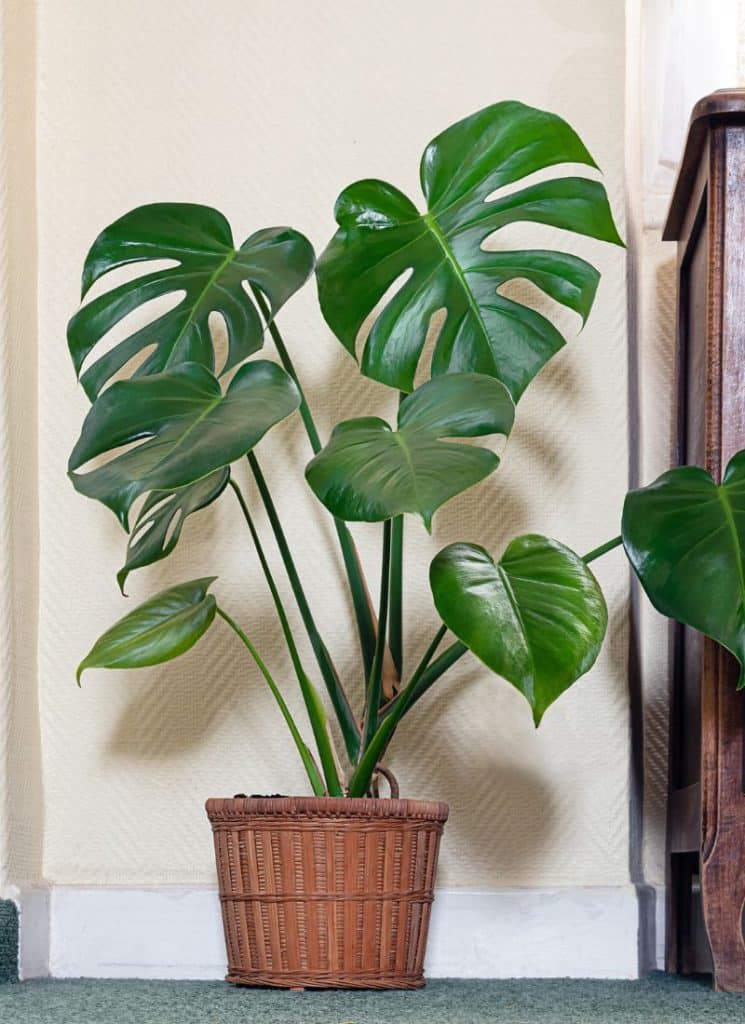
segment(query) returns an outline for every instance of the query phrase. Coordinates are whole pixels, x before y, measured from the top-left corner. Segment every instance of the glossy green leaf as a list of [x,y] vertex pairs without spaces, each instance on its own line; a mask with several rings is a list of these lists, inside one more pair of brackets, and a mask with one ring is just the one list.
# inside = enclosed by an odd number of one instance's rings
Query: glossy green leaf
[[177,545],[185,520],[191,515],[207,506],[223,493],[230,477],[230,470],[226,468],[218,470],[192,484],[170,491],[153,491],[149,494],[138,515],[129,538],[125,564],[116,576],[123,593],[127,576],[134,570],[154,563],[168,556]]
[[216,600],[207,592],[216,576],[191,581],[162,591],[122,618],[99,638],[77,669],[77,682],[85,669],[94,667],[116,669],[145,667],[162,663],[177,657],[191,648],[208,629],[216,614]]
[[68,327],[68,344],[77,373],[102,338],[126,316],[156,297],[182,295],[175,307],[136,329],[99,358],[82,374],[81,381],[89,398],[94,399],[108,380],[134,357],[152,348],[135,372],[135,376],[149,375],[186,362],[195,362],[215,370],[214,345],[209,323],[210,313],[220,314],[228,331],[228,352],[224,370],[232,369],[263,345],[263,324],[255,304],[243,285],[254,285],[267,297],[272,317],[310,275],[314,261],[313,248],[303,235],[287,227],[266,228],[250,236],[238,249],[234,244],[230,227],[223,215],[209,207],[185,203],[158,203],[136,208],[113,223],[99,235],[86,257],[82,282],[83,298],[96,281],[109,272],[132,262],[168,260],[173,265],[156,269],[118,285],[87,303],[73,316]]
[[601,183],[579,176],[544,181],[492,198],[494,191],[560,162],[597,166],[574,130],[558,116],[511,101],[494,104],[448,128],[427,146],[419,169],[428,211],[424,214],[394,186],[374,179],[357,182],[342,192],[335,207],[338,230],[318,262],[317,276],[321,309],[331,329],[354,356],[359,331],[390,287],[396,285],[369,331],[360,362],[364,374],[403,391],[411,391],[432,315],[443,308],[447,314],[438,336],[431,365],[432,375],[469,371],[493,375],[504,383],[516,401],[537,372],[566,341],[549,320],[534,310],[499,293],[501,286],[512,279],[524,278],[586,320],[600,279],[596,268],[569,253],[538,250],[487,252],[481,246],[491,234],[516,221],[533,221],[622,245]]
[[[191,484],[225,467],[248,452],[272,426],[297,409],[301,400],[295,383],[280,366],[262,359],[240,366],[224,395],[216,378],[204,366],[188,362],[163,373],[116,383],[103,392],[89,411],[69,463],[71,480],[79,492],[97,499],[112,509],[127,529],[129,508],[138,495],[154,490],[167,490]],[[139,442],[98,467],[86,472],[75,472],[92,459],[133,443]]]
[[651,602],[658,611],[715,639],[737,658],[742,668],[738,687],[745,685],[745,451],[732,457],[719,487],[705,470],[695,467],[680,467],[667,472],[649,486],[629,492],[624,505],[622,531],[626,552]]
[[383,521],[406,512],[419,514],[429,530],[434,512],[446,501],[490,474],[500,464],[496,453],[476,446],[447,443],[440,438],[461,438],[510,433],[514,418],[514,405],[505,387],[492,377],[475,374],[456,374],[431,380],[411,394],[400,404],[397,431],[375,416],[344,421],[335,428],[327,445],[308,465],[305,474],[314,493],[336,517],[351,521]]
[[512,540],[498,563],[478,544],[455,543],[441,550],[431,564],[430,581],[435,603],[442,620],[454,634],[493,671],[514,685],[528,699],[537,725],[548,707],[594,664],[601,647],[607,624],[607,611],[603,595],[592,573],[579,556],[559,542],[531,533]]

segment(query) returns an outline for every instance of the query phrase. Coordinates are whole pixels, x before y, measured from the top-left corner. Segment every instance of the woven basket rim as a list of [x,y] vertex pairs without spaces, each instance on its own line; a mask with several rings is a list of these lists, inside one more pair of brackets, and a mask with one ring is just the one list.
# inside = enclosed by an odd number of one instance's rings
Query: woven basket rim
[[449,804],[439,801],[425,801],[408,799],[325,797],[288,797],[251,797],[211,798],[206,801],[205,808],[210,821],[223,821],[227,819],[249,817],[308,818],[414,819],[446,822],[449,814]]

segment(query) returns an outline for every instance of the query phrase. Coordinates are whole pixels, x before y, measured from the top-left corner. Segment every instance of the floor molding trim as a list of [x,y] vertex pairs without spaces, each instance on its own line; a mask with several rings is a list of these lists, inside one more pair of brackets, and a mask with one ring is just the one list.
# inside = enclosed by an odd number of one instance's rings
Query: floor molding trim
[[[475,891],[439,890],[434,904],[426,966],[428,977],[485,978],[555,977],[632,979],[638,976],[639,911],[635,887],[631,886]],[[218,895],[213,887],[105,888],[56,887],[21,897],[22,944],[27,950],[24,977],[48,974],[54,977],[197,979],[223,978],[226,968]],[[48,969],[40,962],[46,948]]]

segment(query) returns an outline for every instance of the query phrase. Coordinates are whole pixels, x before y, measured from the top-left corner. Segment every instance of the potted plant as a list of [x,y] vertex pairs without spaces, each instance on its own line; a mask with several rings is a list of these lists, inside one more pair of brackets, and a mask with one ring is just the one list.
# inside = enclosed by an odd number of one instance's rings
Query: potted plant
[[[81,383],[92,404],[70,459],[70,478],[78,491],[109,506],[129,535],[119,586],[134,571],[171,554],[188,518],[227,493],[237,502],[257,552],[306,710],[313,743],[291,713],[247,619],[223,606],[214,576],[170,586],[126,615],[98,639],[77,669],[146,667],[178,657],[220,619],[254,663],[273,695],[307,775],[311,796],[214,799],[206,803],[214,835],[231,981],[248,985],[419,987],[440,836],[448,811],[446,804],[402,799],[384,759],[398,724],[467,650],[525,695],[537,726],[549,705],[595,663],[608,622],[605,601],[588,564],[616,541],[581,557],[556,540],[534,534],[516,537],[498,557],[467,541],[449,544],[432,561],[433,639],[417,666],[404,672],[403,517],[417,515],[428,529],[439,506],[492,475],[500,460],[486,442],[458,443],[511,432],[516,404],[530,382],[566,341],[549,319],[499,291],[504,283],[523,277],[586,320],[600,277],[589,263],[565,252],[486,250],[481,244],[505,225],[527,219],[621,245],[602,183],[590,176],[554,176],[520,188],[519,179],[561,163],[596,165],[579,137],[563,119],[513,101],[488,107],[448,128],[426,147],[420,168],[426,213],[390,184],[366,179],[344,190],[335,205],[338,230],[315,266],[321,312],[352,357],[362,325],[373,316],[360,356],[361,372],[401,393],[396,424],[371,416],[341,422],[323,443],[275,317],[314,270],[314,252],[304,235],[285,227],[260,229],[237,247],[226,220],[213,208],[181,203],[158,203],[130,211],[99,234],[84,263],[82,295],[109,272],[133,262],[170,261],[89,299],[69,321],[68,344]],[[354,610],[365,689],[364,707],[355,710],[313,616],[311,595],[299,574],[257,448],[268,429],[298,412],[313,455],[304,471],[307,483],[334,521]],[[314,667],[303,660],[254,517],[231,466],[247,459],[312,650]],[[381,566],[377,605],[372,606],[348,522],[381,523]],[[99,343],[111,328],[150,299],[182,292],[180,302],[106,350]],[[446,312],[423,383],[414,386],[430,320],[443,307]],[[209,316],[220,313],[229,335],[226,363],[217,369]],[[269,332],[279,361],[255,358]],[[336,748],[326,709],[333,711],[342,747]],[[385,779],[391,797],[378,795]]]

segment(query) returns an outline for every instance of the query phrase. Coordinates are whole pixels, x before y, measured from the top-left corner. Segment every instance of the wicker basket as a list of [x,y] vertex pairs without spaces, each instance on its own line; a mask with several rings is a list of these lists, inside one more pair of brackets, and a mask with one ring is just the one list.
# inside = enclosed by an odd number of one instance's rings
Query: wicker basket
[[418,988],[424,984],[423,965],[441,832],[448,815],[448,804],[402,800],[322,798],[251,798],[210,799],[205,806],[213,828],[219,886],[228,958],[228,981],[242,985],[287,987],[382,988]]

